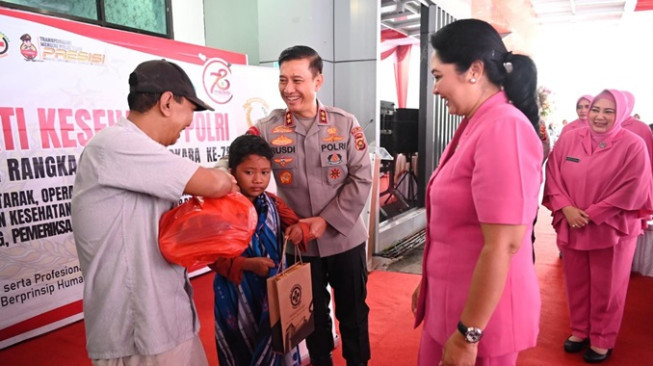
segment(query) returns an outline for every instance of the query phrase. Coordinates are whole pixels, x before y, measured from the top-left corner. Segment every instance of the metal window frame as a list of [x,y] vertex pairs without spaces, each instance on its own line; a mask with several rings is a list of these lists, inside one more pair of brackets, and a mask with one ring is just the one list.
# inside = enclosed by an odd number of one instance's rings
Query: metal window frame
[[420,49],[421,53],[420,72],[420,87],[418,127],[418,134],[425,137],[418,140],[418,185],[417,200],[424,208],[426,190],[431,174],[437,167],[444,150],[451,140],[457,128],[462,121],[462,117],[449,114],[448,108],[443,100],[432,94],[434,83],[430,70],[430,58],[433,51],[430,42],[430,35],[446,25],[457,20],[438,5],[422,6],[420,11],[421,21]]

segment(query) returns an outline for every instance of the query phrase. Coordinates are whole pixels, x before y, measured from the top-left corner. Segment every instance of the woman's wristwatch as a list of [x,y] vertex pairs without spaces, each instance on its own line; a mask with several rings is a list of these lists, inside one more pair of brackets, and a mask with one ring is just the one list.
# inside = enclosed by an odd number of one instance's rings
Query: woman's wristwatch
[[479,342],[481,338],[483,333],[481,329],[480,328],[472,327],[468,327],[464,325],[461,321],[459,321],[457,327],[464,337],[465,341],[469,343],[475,343]]

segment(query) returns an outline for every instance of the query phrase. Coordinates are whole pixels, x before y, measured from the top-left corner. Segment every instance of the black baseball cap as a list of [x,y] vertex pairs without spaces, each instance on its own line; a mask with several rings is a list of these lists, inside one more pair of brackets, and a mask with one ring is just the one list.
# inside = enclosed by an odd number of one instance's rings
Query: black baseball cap
[[215,110],[197,97],[194,87],[190,79],[183,69],[176,64],[163,59],[147,61],[139,64],[129,77],[130,93],[161,93],[169,91],[175,95],[184,97],[196,105],[196,111]]

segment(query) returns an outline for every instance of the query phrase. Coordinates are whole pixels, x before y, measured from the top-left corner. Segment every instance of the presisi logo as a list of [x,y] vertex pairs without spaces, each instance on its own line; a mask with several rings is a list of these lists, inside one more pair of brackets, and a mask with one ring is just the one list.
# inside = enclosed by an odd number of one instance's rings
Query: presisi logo
[[101,65],[105,63],[105,54],[88,52],[81,48],[73,44],[71,40],[40,36],[39,39],[39,45],[41,49],[42,59],[45,61],[54,61],[72,63],[80,63],[94,65]]
[[7,37],[2,33],[0,31],[0,58],[6,56],[9,49],[9,41]]
[[233,95],[230,90],[231,84],[230,78],[231,76],[230,64],[221,59],[214,58],[206,61],[203,73],[203,84],[205,91],[211,100],[219,104],[226,104],[232,99]]
[[21,42],[20,49],[20,53],[22,54],[26,61],[34,61],[38,53],[36,46],[32,43],[32,39],[30,34],[26,33],[20,37]]

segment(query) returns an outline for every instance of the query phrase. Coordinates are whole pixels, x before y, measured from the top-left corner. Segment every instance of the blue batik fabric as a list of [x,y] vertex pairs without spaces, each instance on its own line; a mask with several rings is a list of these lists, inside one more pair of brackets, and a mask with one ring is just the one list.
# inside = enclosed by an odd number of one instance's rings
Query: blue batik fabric
[[[266,277],[261,277],[252,272],[244,271],[241,284],[237,285],[217,273],[214,280],[214,289],[215,303],[214,307],[216,343],[220,366],[271,365],[282,365],[283,356],[273,352],[271,344],[271,334],[268,306]],[[283,233],[281,227],[280,219],[276,205],[271,197],[264,193],[255,199],[254,203],[258,216],[257,226],[249,246],[241,256],[248,257],[268,257],[274,261],[275,267],[270,269],[268,277],[273,276],[277,272],[282,256]]]

